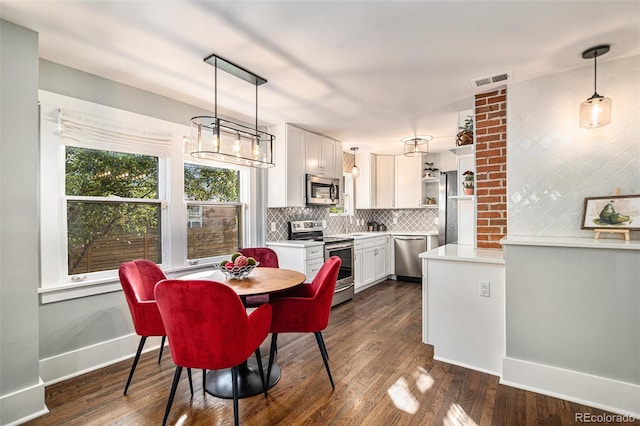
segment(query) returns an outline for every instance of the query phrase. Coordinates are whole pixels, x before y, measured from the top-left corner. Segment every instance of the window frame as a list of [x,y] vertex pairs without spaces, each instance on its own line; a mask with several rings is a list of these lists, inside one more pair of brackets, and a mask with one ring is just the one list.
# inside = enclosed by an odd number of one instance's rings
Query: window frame
[[[249,201],[258,199],[250,193],[255,186],[256,173],[250,168],[228,163],[196,160],[183,152],[183,135],[190,133],[189,126],[174,123],[41,90],[39,94],[40,108],[40,222],[40,285],[39,292],[42,304],[121,290],[117,270],[88,273],[84,279],[72,279],[73,275],[67,275],[67,222],[66,218],[67,200],[86,200],[95,197],[67,196],[65,190],[65,145],[61,144],[55,114],[58,109],[63,108],[133,124],[170,132],[172,136],[168,157],[158,157],[158,198],[142,201],[161,205],[161,214],[162,262],[160,266],[168,275],[205,266],[224,257],[200,259],[197,263],[189,262],[186,256],[187,202],[184,198],[184,162],[210,167],[228,168],[240,171],[240,203],[234,203],[242,206],[242,225],[241,246],[250,244],[251,236],[256,236],[256,226],[250,215],[260,207],[252,206]],[[142,202],[138,199],[128,199],[113,197],[117,201],[128,201]],[[102,202],[109,198],[98,197]]]

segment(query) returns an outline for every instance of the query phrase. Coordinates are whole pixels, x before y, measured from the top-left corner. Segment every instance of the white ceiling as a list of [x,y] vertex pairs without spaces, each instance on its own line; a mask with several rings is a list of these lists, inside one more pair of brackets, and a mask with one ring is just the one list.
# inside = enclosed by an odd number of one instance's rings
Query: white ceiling
[[[42,58],[210,110],[213,106],[213,68],[202,60],[214,52],[269,80],[259,88],[259,116],[261,124],[294,123],[345,142],[345,147],[356,146],[373,152],[402,153],[401,138],[418,134],[433,134],[432,150],[437,151],[452,146],[457,128],[457,112],[472,108],[475,92],[470,79],[510,71],[515,82],[580,67],[593,65],[581,58],[581,51],[598,44],[611,43],[611,51],[598,62],[640,53],[640,1],[586,0],[558,1],[188,1],[50,1],[0,0],[0,17],[39,33],[40,54]],[[255,86],[221,72],[218,78],[219,112],[252,122],[255,115]],[[585,99],[591,95],[592,87],[584,87]]]

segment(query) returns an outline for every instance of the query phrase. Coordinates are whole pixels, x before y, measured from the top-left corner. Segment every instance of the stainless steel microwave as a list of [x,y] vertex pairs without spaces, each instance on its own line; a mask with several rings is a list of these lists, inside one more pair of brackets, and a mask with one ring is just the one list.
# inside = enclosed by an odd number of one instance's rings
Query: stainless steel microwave
[[306,205],[314,205],[331,206],[340,204],[340,180],[336,178],[333,178],[317,176],[306,174]]

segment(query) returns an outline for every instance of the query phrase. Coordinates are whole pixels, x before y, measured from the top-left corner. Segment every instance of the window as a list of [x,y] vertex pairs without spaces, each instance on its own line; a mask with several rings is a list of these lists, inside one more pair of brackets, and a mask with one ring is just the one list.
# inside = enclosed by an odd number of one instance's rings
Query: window
[[123,262],[135,259],[146,259],[162,264],[161,231],[161,203],[159,199],[158,182],[159,161],[156,157],[66,146],[65,151],[65,178],[67,233],[67,275],[76,275],[115,269]]
[[243,166],[195,160],[183,150],[182,136],[191,130],[186,124],[178,124],[40,90],[41,113],[40,172],[40,260],[41,280],[39,292],[43,303],[121,290],[117,269],[122,262],[144,258],[159,264],[168,275],[220,259],[259,238],[255,221],[250,220],[263,205],[263,199],[257,196],[250,197],[251,190],[257,188],[257,171]]
[[192,164],[184,164],[184,197],[187,204],[187,258],[191,260],[211,258],[226,255],[235,251],[242,246],[243,216],[243,206],[240,202],[240,172],[236,170]]

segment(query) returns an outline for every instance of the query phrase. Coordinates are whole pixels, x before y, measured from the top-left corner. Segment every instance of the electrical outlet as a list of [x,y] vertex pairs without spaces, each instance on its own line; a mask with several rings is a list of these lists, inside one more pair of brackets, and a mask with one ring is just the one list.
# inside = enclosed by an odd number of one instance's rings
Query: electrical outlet
[[271,221],[270,226],[272,232],[276,232],[277,230],[277,226],[276,222],[272,222]]
[[483,297],[490,297],[490,282],[486,281],[480,281],[479,286],[479,295]]
[[398,221],[397,217],[393,217],[393,224],[397,224],[398,222]]

